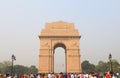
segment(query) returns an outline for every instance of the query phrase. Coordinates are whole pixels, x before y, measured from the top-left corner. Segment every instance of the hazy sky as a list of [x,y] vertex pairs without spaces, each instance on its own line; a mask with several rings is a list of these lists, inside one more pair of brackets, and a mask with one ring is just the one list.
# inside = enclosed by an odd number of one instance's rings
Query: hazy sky
[[91,64],[92,63],[96,65],[99,60],[108,61],[108,57],[109,53],[111,53],[114,59],[118,60],[120,63],[120,0],[0,0],[0,62],[6,61],[7,60],[11,61],[11,55],[13,54],[15,55],[17,60],[16,59],[15,64],[20,64],[28,66],[33,65],[39,66],[38,65],[39,45],[39,40],[38,36],[40,32],[44,27],[46,22],[54,22],[60,20],[67,22],[71,22],[75,24],[75,28],[79,31],[80,35],[82,36],[80,41],[81,49],[81,60],[89,60]]

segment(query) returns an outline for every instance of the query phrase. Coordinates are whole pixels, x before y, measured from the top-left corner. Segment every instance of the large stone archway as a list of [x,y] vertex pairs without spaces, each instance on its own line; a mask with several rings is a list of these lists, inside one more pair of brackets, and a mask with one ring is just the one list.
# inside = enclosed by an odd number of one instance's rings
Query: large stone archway
[[65,48],[65,52],[66,54],[65,56],[66,60],[65,58],[66,64],[66,70],[64,70],[68,73],[79,73],[83,70],[81,69],[80,52],[80,37],[81,37],[78,32],[78,30],[74,28],[74,24],[73,23],[69,23],[61,21],[56,21],[58,22],[48,23],[46,24],[45,29],[42,30],[39,37],[40,39],[40,47],[39,62],[38,73],[45,73],[54,72],[54,49],[58,46],[64,47]]

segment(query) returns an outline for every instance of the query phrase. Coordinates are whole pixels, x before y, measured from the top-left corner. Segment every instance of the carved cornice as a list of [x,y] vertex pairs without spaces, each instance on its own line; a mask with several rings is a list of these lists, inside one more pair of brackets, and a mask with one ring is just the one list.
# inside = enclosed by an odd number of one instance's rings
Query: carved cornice
[[39,57],[52,57],[52,55],[39,55]]
[[70,57],[80,57],[80,55],[67,55]]
[[39,36],[40,40],[42,38],[79,38],[80,40],[81,36]]

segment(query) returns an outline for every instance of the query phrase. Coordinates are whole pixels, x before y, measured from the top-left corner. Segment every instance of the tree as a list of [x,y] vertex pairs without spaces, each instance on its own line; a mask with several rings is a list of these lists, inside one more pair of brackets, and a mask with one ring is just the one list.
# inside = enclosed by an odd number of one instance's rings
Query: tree
[[[14,65],[14,69],[13,67],[14,73],[18,73],[22,74],[26,73],[30,74],[31,73],[36,74],[38,69],[36,68],[37,67],[33,65],[29,67],[21,65]],[[12,62],[10,61],[5,61],[1,63],[0,64],[0,73],[4,74],[8,73],[11,74],[12,64]]]
[[0,63],[0,74],[2,71],[3,65],[4,64]]
[[15,73],[22,73],[20,74],[28,73],[29,68],[25,66],[21,65],[15,65],[14,67]]
[[95,65],[94,64],[90,64],[89,61],[86,60],[82,62],[82,69],[84,73],[94,72],[95,70]]
[[[96,64],[95,70],[98,72],[105,72],[110,71],[110,62],[106,62],[100,61],[99,61],[97,66]],[[114,60],[112,60],[112,64],[113,72],[120,72],[119,69],[120,71],[120,63],[119,65],[118,61]]]
[[29,67],[29,73],[31,73],[36,74],[38,70],[37,69],[34,65],[33,65]]
[[120,65],[118,61],[114,59],[112,61],[113,72],[120,72]]
[[9,67],[11,66],[11,62],[9,61],[4,61],[4,62],[0,64],[1,66],[1,72],[5,74],[6,73],[10,73],[10,69],[11,70]]
[[98,72],[104,72],[102,73],[109,71],[109,67],[108,63],[101,61],[100,62],[99,60],[98,65],[96,65],[95,70]]
[[29,74],[34,73],[32,74],[37,74],[37,68],[34,66],[33,65],[29,67],[21,65],[15,65],[14,67],[15,73],[19,73],[24,74],[25,73]]

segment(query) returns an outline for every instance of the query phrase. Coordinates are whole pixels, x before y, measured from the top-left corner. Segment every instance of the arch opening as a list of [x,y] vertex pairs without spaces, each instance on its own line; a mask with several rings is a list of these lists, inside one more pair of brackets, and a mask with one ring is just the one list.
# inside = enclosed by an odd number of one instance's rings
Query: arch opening
[[57,44],[54,48],[54,71],[55,73],[66,72],[66,48],[64,44],[59,44],[61,43]]

